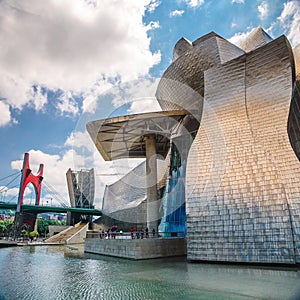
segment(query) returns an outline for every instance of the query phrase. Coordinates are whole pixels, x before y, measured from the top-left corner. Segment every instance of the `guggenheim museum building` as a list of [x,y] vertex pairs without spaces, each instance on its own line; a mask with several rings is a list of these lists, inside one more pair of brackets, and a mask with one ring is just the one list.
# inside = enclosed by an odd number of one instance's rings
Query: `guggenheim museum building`
[[162,110],[158,112],[130,115],[92,121],[87,124],[87,130],[101,155],[107,161],[125,158],[145,158],[143,162],[115,183],[106,186],[103,201],[103,213],[117,222],[156,231],[162,237],[186,237],[187,259],[193,261],[241,262],[253,263],[300,264],[300,45],[293,49],[284,34],[274,40],[260,27],[253,31],[238,47],[213,32],[207,34],[192,42],[182,37],[176,44],[173,51],[173,60],[160,79],[156,92],[156,98]]

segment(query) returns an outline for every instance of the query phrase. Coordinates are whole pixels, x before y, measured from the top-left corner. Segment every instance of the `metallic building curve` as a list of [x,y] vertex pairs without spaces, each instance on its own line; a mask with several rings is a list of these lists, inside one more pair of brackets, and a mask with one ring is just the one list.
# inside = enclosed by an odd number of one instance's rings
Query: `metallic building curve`
[[[156,97],[162,109],[160,122],[170,114],[176,117],[168,129],[168,146],[163,152],[168,172],[163,171],[162,182],[156,184],[156,191],[161,202],[159,230],[166,236],[187,236],[187,259],[193,261],[207,261],[288,264],[300,264],[300,66],[300,45],[292,49],[285,35],[273,40],[260,26],[252,32],[238,47],[212,32],[192,42],[182,37],[176,44],[173,51],[173,61],[164,73],[157,87]],[[128,173],[129,181],[125,183],[124,179],[108,187],[105,197],[111,214],[128,213],[131,208],[141,213],[138,222],[145,223],[147,209],[143,203],[150,196],[143,190],[129,184],[134,174]],[[106,160],[124,157],[136,157],[137,153],[127,146],[129,134],[110,139],[111,129],[99,130],[93,124],[105,124],[111,120],[88,123],[87,128],[99,151]],[[148,113],[135,116],[139,122],[152,115]],[[158,140],[157,154],[166,142]],[[145,165],[140,165],[138,169],[145,173]],[[136,123],[140,131],[145,129],[140,123]],[[131,195],[138,195],[134,199],[130,200]],[[114,126],[120,121],[115,119]],[[152,136],[159,133],[152,131]]]
[[238,56],[242,55],[245,52],[213,32],[212,32],[198,39],[192,43],[188,43],[186,39],[181,39],[176,45],[174,49],[174,55],[172,64],[167,69],[164,73],[159,83],[156,93],[156,97],[163,110],[184,109],[191,112],[199,121],[202,112],[202,108],[204,92],[204,71],[216,65],[221,64]]
[[[190,151],[188,159],[186,183],[186,195],[188,239],[188,259],[193,260],[202,260],[271,263],[296,263],[300,261],[300,164],[291,146],[287,130],[291,99],[293,93],[295,73],[293,56],[289,43],[285,37],[281,37],[221,66],[217,66],[206,71],[204,75],[205,89],[203,115],[199,130]],[[215,141],[209,141],[207,137],[214,130],[220,131],[224,140],[223,149]],[[212,159],[216,151],[224,158],[217,161]],[[210,121],[212,112],[217,119],[218,123]],[[224,170],[212,176],[214,169]],[[224,89],[216,88],[223,85]]]

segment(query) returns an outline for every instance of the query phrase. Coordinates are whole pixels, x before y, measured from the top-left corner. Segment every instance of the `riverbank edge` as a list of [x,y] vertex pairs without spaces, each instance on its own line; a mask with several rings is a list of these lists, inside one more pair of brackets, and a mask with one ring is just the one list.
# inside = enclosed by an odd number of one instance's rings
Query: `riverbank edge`
[[59,245],[65,245],[60,243],[55,243],[37,242],[30,242],[28,241],[24,242],[10,241],[6,241],[0,240],[0,248],[12,247],[23,246],[49,246],[54,245],[52,246]]
[[186,238],[167,238],[123,239],[106,239],[86,238],[84,246],[84,252],[108,256],[123,258],[133,260],[141,260],[161,258],[181,256],[186,256]]

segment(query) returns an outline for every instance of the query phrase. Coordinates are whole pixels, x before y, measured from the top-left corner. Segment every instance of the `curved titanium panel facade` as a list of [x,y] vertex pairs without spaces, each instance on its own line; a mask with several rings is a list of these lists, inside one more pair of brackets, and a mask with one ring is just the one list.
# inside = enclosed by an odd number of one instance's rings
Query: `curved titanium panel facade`
[[213,32],[212,32],[193,42],[191,47],[185,39],[181,39],[176,45],[174,51],[174,61],[164,73],[162,78],[159,83],[156,93],[156,97],[163,110],[174,110],[183,108],[193,113],[199,121],[201,116],[204,91],[204,71],[216,65],[218,65],[245,53],[240,49]]
[[261,27],[258,27],[249,34],[246,39],[239,44],[239,48],[243,49],[245,52],[249,52],[258,48],[264,45],[273,40]]
[[188,246],[187,255],[190,260],[272,263],[300,263],[300,164],[291,146],[287,131],[287,126],[293,87],[294,67],[293,56],[288,42],[283,35],[272,42],[225,64],[211,69],[205,72],[205,92],[203,114],[200,128],[189,153],[187,168],[186,191],[187,229]]

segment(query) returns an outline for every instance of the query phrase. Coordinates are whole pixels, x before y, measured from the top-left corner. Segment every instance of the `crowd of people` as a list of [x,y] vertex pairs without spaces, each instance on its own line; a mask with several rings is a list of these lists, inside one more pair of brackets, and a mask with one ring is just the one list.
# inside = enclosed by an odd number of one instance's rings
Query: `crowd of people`
[[119,231],[118,226],[113,225],[110,229],[106,230],[100,230],[100,238],[103,239],[116,239],[116,237],[121,238],[125,237],[130,235],[131,239],[139,239],[148,238],[152,237],[153,239],[156,235],[156,232],[154,228],[152,230],[150,234],[149,231],[148,227],[139,229],[136,227],[132,227],[130,233],[123,232],[122,228]]
[[[145,238],[149,238],[149,230],[147,226],[144,230],[143,228],[141,229],[137,229],[136,227],[132,227],[131,230],[131,238],[134,239],[136,238],[137,239],[141,238],[142,240],[145,236]],[[152,237],[156,237],[155,236],[156,233],[154,227],[152,230]]]

